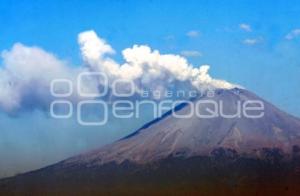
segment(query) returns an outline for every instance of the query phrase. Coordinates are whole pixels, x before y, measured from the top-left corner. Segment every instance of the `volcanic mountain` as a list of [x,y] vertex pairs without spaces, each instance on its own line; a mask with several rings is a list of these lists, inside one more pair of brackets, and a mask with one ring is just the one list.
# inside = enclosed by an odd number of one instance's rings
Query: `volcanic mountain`
[[[294,195],[300,191],[297,185],[300,181],[299,157],[300,151],[300,120],[284,112],[252,93],[244,89],[235,88],[230,90],[220,89],[216,90],[213,96],[205,95],[193,100],[191,104],[183,103],[154,121],[150,122],[131,134],[113,143],[86,153],[65,160],[51,166],[0,181],[0,192],[13,195],[32,194],[57,194],[126,195],[220,195],[224,194],[239,195],[265,195],[277,193],[288,195]],[[252,117],[247,116],[240,110],[246,101],[253,107],[263,106],[260,117],[254,118],[255,111],[250,111]],[[198,114],[209,115],[216,106],[215,102],[218,106],[218,115],[212,118],[201,118]],[[183,118],[174,117],[174,112],[178,115],[189,115]],[[235,116],[238,110],[242,114]]]

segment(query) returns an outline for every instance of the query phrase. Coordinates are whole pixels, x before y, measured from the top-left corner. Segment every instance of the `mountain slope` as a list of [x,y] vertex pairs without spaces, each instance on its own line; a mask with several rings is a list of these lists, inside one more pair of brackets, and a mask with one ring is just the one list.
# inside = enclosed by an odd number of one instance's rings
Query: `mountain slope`
[[[259,149],[266,148],[278,148],[287,153],[291,152],[294,145],[300,144],[300,120],[281,111],[272,105],[246,90],[240,89],[234,89],[230,90],[217,90],[214,97],[203,96],[193,102],[206,100],[213,101],[219,104],[223,102],[223,114],[235,114],[240,102],[241,104],[248,100],[257,100],[262,101],[264,108],[264,114],[261,118],[255,119],[242,116],[239,118],[224,118],[220,116],[208,119],[201,118],[194,113],[190,118],[176,118],[170,112],[160,119],[146,125],[131,135],[104,147],[82,155],[74,157],[65,161],[66,164],[70,163],[72,164],[77,162],[81,164],[88,163],[101,164],[114,161],[119,163],[126,160],[132,161],[138,163],[144,163],[161,159],[170,156],[182,156],[189,157],[199,155],[208,155],[213,149],[221,147],[233,149],[239,153],[245,153],[253,156],[257,155]],[[191,105],[187,104],[183,104],[178,106],[176,113],[182,115],[191,113]],[[206,108],[212,109],[212,104],[200,104],[199,110],[201,114],[207,113]]]

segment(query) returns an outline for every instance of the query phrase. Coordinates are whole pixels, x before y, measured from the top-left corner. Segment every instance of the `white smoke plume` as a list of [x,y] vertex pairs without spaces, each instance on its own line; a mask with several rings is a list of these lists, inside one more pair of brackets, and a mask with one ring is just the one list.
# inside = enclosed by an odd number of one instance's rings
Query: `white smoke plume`
[[171,84],[178,82],[187,83],[199,90],[210,87],[215,88],[223,88],[228,89],[236,86],[222,80],[213,79],[208,73],[209,65],[203,65],[198,68],[196,68],[189,64],[185,58],[179,55],[167,54],[160,54],[158,50],[152,50],[148,45],[135,45],[131,48],[124,49],[122,53],[125,63],[120,65],[108,56],[114,52],[111,46],[107,44],[104,40],[98,37],[94,31],[87,31],[79,34],[78,40],[83,58],[93,71],[97,71],[105,73],[108,77],[110,85],[116,79],[122,79],[132,81],[134,81],[138,92],[140,88],[154,90],[160,89],[164,90]]
[[[76,89],[76,79],[79,73],[89,71],[103,72],[108,78],[108,85],[111,89],[114,80],[121,79],[134,82],[137,95],[142,90],[147,90],[151,91],[158,90],[163,92],[170,88],[175,89],[195,88],[199,90],[210,87],[215,88],[224,88],[228,89],[236,86],[222,80],[213,79],[208,73],[209,65],[204,65],[197,68],[188,63],[184,57],[178,55],[168,54],[160,54],[158,50],[152,50],[149,46],[143,45],[135,45],[131,48],[127,48],[122,51],[124,61],[123,65],[118,63],[111,57],[115,52],[111,46],[102,39],[93,31],[87,31],[79,34],[78,39],[84,66],[78,67],[71,66],[66,62],[57,58],[56,56],[38,47],[29,47],[18,43],[13,46],[12,49],[3,51],[1,55],[2,59],[2,64],[0,67],[0,109],[9,113],[14,113],[22,110],[35,109],[48,109],[50,103],[53,98],[50,92],[50,84],[53,79],[65,78],[73,81]],[[92,81],[83,86],[86,88],[97,90],[97,85],[101,85]],[[75,94],[72,96],[73,102],[83,98]]]

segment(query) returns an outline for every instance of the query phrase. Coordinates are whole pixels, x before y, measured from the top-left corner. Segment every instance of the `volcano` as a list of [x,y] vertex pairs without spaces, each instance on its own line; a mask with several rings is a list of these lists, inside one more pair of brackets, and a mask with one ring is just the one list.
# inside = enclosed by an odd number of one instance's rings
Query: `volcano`
[[[113,143],[92,151],[69,158],[51,166],[0,181],[0,193],[8,195],[96,195],[227,195],[298,195],[300,191],[299,185],[300,181],[300,120],[280,110],[271,104],[245,89],[234,88],[229,90],[221,89],[216,90],[213,96],[204,95],[193,100],[192,103],[201,102],[196,109],[202,114],[209,114],[213,108],[215,103],[222,103],[222,113],[228,116],[220,115],[213,118],[201,118],[191,111],[195,109],[191,104],[183,103],[177,106],[173,111],[169,111],[161,117],[150,122],[131,134]],[[250,118],[243,115],[234,116],[243,103],[253,100],[263,104],[263,114],[258,118]],[[174,116],[174,111],[179,115],[193,114],[186,118],[179,118]],[[253,108],[257,105],[252,103]]]

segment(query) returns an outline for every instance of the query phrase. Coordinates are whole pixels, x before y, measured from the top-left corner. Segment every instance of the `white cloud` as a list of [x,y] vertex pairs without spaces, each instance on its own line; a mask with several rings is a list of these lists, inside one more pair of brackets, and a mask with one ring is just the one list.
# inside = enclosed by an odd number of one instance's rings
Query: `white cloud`
[[300,36],[300,29],[295,29],[293,30],[289,33],[287,34],[285,38],[288,40],[291,40],[299,36]]
[[199,36],[200,36],[200,32],[195,30],[190,30],[192,31],[188,31],[186,34],[186,36],[187,36],[191,38],[195,38]]
[[247,32],[252,32],[252,29],[250,25],[248,24],[243,23],[239,25],[240,29]]
[[3,65],[0,69],[0,107],[6,111],[12,111],[21,109],[24,107],[33,107],[37,106],[41,108],[46,107],[46,106],[51,98],[49,88],[51,80],[55,78],[72,78],[72,74],[77,70],[68,68],[65,62],[58,59],[53,55],[37,47],[27,47],[17,42],[10,51],[3,51],[1,55],[3,59]]
[[[54,99],[51,95],[50,90],[50,84],[53,79],[65,78],[72,80],[76,90],[76,79],[78,74],[83,71],[94,71],[101,72],[107,75],[108,79],[108,87],[111,88],[113,83],[116,79],[124,79],[132,81],[136,88],[136,96],[141,90],[156,91],[165,91],[175,86],[177,90],[184,90],[195,89],[202,90],[209,87],[216,88],[232,88],[236,86],[225,81],[212,78],[208,73],[209,65],[204,65],[197,68],[193,66],[182,56],[173,54],[162,54],[157,50],[152,50],[148,45],[134,45],[133,47],[124,49],[122,53],[124,60],[124,64],[119,64],[108,55],[114,53],[113,48],[108,44],[93,31],[89,31],[78,34],[78,41],[82,57],[84,62],[84,66],[77,67],[68,65],[68,63],[57,58],[56,56],[37,47],[30,47],[20,44],[15,44],[11,50],[2,51],[3,64],[0,69],[0,108],[9,113],[13,113],[22,110],[29,110],[38,109],[47,110],[51,101]],[[84,88],[98,90],[99,86],[104,85],[97,79],[95,79],[84,85]],[[71,95],[71,101],[76,102],[83,98],[75,93]],[[60,86],[62,89],[67,87]]]
[[243,41],[242,43],[246,45],[255,45],[260,43],[264,40],[260,37],[258,38],[248,38],[244,40]]
[[100,58],[105,54],[112,54],[115,52],[110,45],[106,44],[106,42],[105,40],[98,37],[94,31],[86,31],[81,33],[80,33],[78,37],[78,42],[80,45],[81,53],[84,59],[95,60],[99,59]]
[[201,57],[202,55],[202,53],[198,51],[194,50],[183,50],[185,51],[181,51],[180,53],[182,56],[189,57]]

